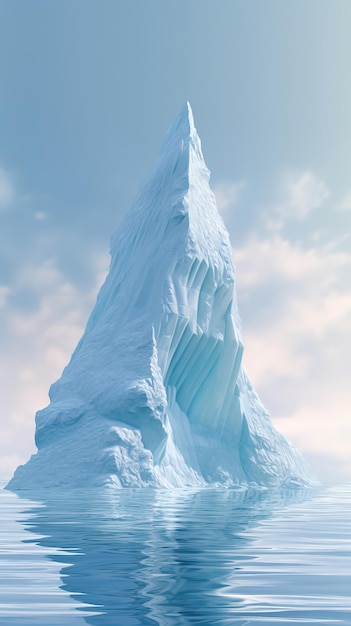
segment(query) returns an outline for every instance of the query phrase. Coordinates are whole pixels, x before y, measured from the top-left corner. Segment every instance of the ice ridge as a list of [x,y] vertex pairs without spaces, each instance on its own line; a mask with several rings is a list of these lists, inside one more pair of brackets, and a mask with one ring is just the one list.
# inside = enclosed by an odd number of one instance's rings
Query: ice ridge
[[242,363],[243,345],[235,292],[235,275],[229,236],[217,209],[215,199],[209,185],[210,173],[205,164],[190,105],[186,103],[165,138],[158,161],[125,219],[112,238],[110,270],[98,296],[84,333],[61,377],[49,390],[50,405],[36,414],[36,443],[39,451],[25,465],[18,468],[8,487],[113,485],[119,487],[157,486],[161,487],[254,485],[263,487],[314,484],[309,468],[297,450],[273,428],[270,418],[254,390]]

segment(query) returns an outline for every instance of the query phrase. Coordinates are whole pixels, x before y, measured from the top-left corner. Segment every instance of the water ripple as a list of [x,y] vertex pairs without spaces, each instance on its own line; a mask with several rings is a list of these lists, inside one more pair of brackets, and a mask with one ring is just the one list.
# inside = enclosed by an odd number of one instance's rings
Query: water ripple
[[214,490],[176,490],[169,492],[149,489],[135,490],[25,493],[20,496],[1,490],[0,501],[2,520],[0,535],[0,624],[5,626],[73,626],[87,624],[98,626],[189,626],[195,624],[213,626],[235,625],[244,626],[299,624],[341,624],[351,626],[351,496],[351,487],[347,486],[305,493],[300,491],[280,492]]

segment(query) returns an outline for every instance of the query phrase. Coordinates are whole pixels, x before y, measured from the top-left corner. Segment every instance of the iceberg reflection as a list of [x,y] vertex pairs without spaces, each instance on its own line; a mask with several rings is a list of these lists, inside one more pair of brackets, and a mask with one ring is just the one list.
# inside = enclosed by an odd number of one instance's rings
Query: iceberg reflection
[[279,492],[252,490],[182,490],[164,491],[149,489],[135,490],[73,490],[68,492],[43,490],[34,494],[26,491],[26,497],[40,499],[45,506],[27,509],[26,529],[36,535],[30,541],[48,548],[57,547],[66,554],[58,554],[48,551],[47,558],[62,563],[62,586],[76,602],[83,603],[79,610],[87,623],[96,626],[134,626],[138,625],[179,626],[190,624],[224,625],[225,624],[251,624],[242,616],[246,598],[223,593],[228,580],[232,589],[235,572],[240,572],[242,560],[256,559],[254,548],[250,552],[251,531],[274,511],[290,503],[302,501],[307,496],[303,490]]

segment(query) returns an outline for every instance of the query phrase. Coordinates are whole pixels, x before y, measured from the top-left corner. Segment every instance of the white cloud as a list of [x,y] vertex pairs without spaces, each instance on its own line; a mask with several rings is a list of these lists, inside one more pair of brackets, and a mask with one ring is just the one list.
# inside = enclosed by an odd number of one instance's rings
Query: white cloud
[[337,206],[338,209],[344,211],[351,211],[351,192],[350,192],[346,194],[342,200]]
[[13,181],[11,176],[4,168],[0,167],[0,210],[5,210],[11,208],[15,199],[16,193]]
[[286,207],[292,217],[296,217],[298,219],[304,219],[309,213],[312,210],[320,207],[329,196],[329,192],[327,187],[323,181],[315,177],[312,172],[306,171],[298,177],[286,182],[287,202]]
[[302,406],[294,412],[293,416],[277,418],[273,420],[275,426],[303,452],[310,457],[320,480],[329,483],[338,482],[342,480],[349,480],[351,475],[351,424],[350,413],[346,411],[350,401],[349,394],[344,392],[343,396],[336,394],[330,403],[323,395],[320,402],[312,406]]
[[310,212],[321,207],[330,195],[330,193],[325,182],[319,179],[311,171],[306,171],[296,175],[288,174],[284,175],[279,192],[280,199],[274,207],[269,207],[269,211],[266,216],[266,227],[268,231],[277,233],[281,231],[287,220],[302,220],[306,219]]
[[310,279],[321,281],[318,285],[314,281],[314,289],[329,288],[337,281],[338,273],[341,269],[350,267],[351,257],[348,253],[336,250],[334,244],[329,244],[323,247],[304,249],[300,244],[294,244],[280,235],[275,235],[268,239],[261,239],[255,236],[248,240],[243,247],[234,251],[235,260],[240,269],[240,281],[239,288],[256,287],[274,279],[283,278],[288,281],[303,281],[303,284],[309,283]]
[[8,296],[10,293],[10,289],[8,286],[4,286],[0,285],[0,308],[4,307],[6,305]]
[[223,214],[235,207],[246,185],[245,181],[234,182],[236,183],[228,182],[222,182],[215,185],[213,190],[216,198],[216,201],[219,212]]
[[[314,460],[316,472],[324,478],[328,471],[338,478],[351,478],[351,391],[349,381],[350,364],[349,347],[351,343],[351,281],[345,282],[344,276],[351,276],[351,253],[339,252],[333,245],[307,250],[279,236],[274,236],[269,241],[253,238],[235,253],[238,270],[237,278],[239,305],[243,315],[245,353],[244,358],[253,381],[280,429],[295,442],[297,446]],[[244,315],[256,309],[254,319]],[[337,470],[332,465],[336,458],[339,463]],[[262,299],[258,302],[256,294]]]

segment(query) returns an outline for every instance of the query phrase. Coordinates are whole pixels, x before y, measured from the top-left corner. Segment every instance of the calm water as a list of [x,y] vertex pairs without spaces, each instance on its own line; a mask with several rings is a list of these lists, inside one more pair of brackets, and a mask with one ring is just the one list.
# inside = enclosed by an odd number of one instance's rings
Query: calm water
[[351,626],[351,485],[310,492],[263,493],[216,490],[186,491],[122,490],[104,494],[88,491],[39,496],[28,493],[24,499],[4,490],[0,491],[1,526],[0,531],[0,626],[76,626],[89,624],[99,626],[184,626],[196,624],[216,626],[228,625],[339,624]]

